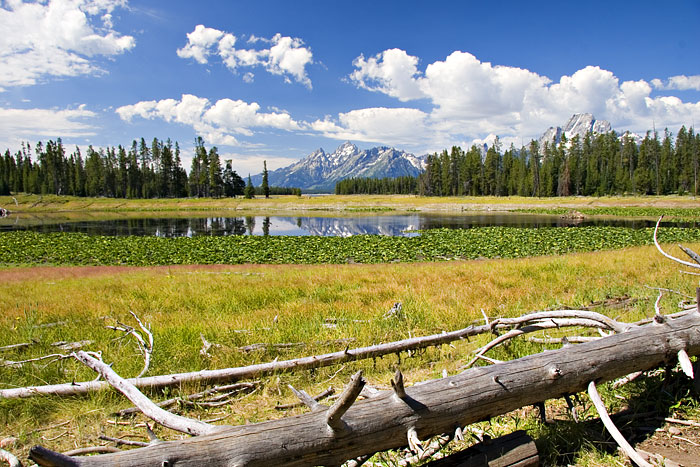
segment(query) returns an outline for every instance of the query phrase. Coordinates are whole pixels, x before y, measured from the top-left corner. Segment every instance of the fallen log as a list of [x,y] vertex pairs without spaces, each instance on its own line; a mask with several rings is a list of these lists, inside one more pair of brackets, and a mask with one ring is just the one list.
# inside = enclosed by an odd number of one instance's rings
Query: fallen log
[[416,438],[424,439],[528,405],[586,390],[590,382],[608,381],[636,371],[648,370],[675,361],[681,350],[692,356],[700,354],[700,313],[696,311],[675,319],[659,317],[647,325],[631,327],[624,332],[586,343],[561,348],[486,367],[473,368],[454,376],[406,387],[396,379],[393,390],[383,391],[368,399],[355,401],[353,396],[362,383],[360,377],[344,392],[350,395],[330,409],[313,411],[302,415],[249,425],[224,427],[215,433],[182,440],[164,442],[133,450],[84,458],[66,457],[38,446],[31,449],[29,457],[40,465],[67,466],[119,465],[124,466],[259,466],[280,465],[293,466],[341,465],[344,461],[376,452],[403,447]]
[[[379,357],[400,352],[445,344],[476,335],[491,332],[491,326],[471,326],[455,331],[414,338],[383,344],[375,345],[319,355],[258,364],[242,367],[154,376],[128,379],[130,383],[139,388],[160,388],[196,382],[201,383],[226,383],[248,378],[254,378],[278,372],[291,371],[324,367],[356,360]],[[110,387],[106,381],[87,381],[61,384],[5,389],[0,390],[0,399],[21,398],[39,395],[80,395]]]
[[[577,310],[555,310],[557,311],[537,312],[515,318],[499,318],[488,324],[477,326],[470,326],[459,330],[426,336],[411,338],[393,342],[345,350],[337,352],[258,364],[242,367],[154,376],[128,379],[128,382],[139,388],[159,388],[176,386],[187,383],[229,383],[248,378],[254,378],[275,373],[325,367],[346,362],[377,357],[446,344],[473,336],[492,332],[497,329],[546,320],[559,319],[558,327],[562,327],[589,323],[597,327],[612,330],[625,330],[632,326],[625,323],[619,323],[599,313]],[[0,399],[21,398],[43,395],[77,395],[108,388],[109,384],[104,381],[89,381],[6,389],[0,390]],[[582,318],[576,322],[565,322],[569,317]]]

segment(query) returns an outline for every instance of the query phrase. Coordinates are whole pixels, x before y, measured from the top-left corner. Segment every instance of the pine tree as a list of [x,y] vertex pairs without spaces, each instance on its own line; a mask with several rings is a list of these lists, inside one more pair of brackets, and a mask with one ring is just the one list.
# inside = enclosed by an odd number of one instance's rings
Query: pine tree
[[677,168],[674,163],[674,156],[670,132],[666,129],[665,129],[663,142],[661,146],[659,175],[660,179],[660,188],[658,191],[659,194],[668,194],[673,192],[677,187]]
[[137,198],[141,197],[142,188],[141,187],[142,183],[141,172],[139,168],[137,141],[133,139],[131,148],[128,154],[127,161],[128,184],[127,189],[127,198]]
[[246,199],[250,199],[254,198],[255,194],[255,189],[252,183],[251,177],[249,173],[247,184],[245,185],[244,196]]
[[584,196],[591,196],[597,194],[600,179],[599,166],[599,155],[597,151],[594,147],[593,135],[589,132],[584,136],[583,147],[583,163],[586,164],[586,176],[584,184]]
[[153,173],[151,165],[151,154],[144,138],[141,138],[139,146],[139,155],[141,167],[140,166],[141,180],[141,192],[137,197],[146,198],[150,198],[153,187]]
[[499,174],[501,169],[500,156],[496,143],[487,150],[487,151],[483,166],[483,187],[482,194],[492,196],[499,196]]
[[262,180],[262,190],[265,197],[265,198],[269,198],[270,196],[270,188],[268,182],[268,172],[266,164],[266,162],[264,159],[264,166]]
[[85,190],[87,196],[95,197],[103,195],[104,179],[104,169],[102,163],[102,159],[97,151],[94,150],[92,146],[89,146],[85,166],[86,173]]
[[690,158],[692,166],[693,178],[693,193],[697,198],[699,186],[699,179],[698,181],[700,166],[700,133],[694,135],[694,130],[692,126],[689,130],[690,150]]
[[223,186],[222,171],[217,147],[212,147],[209,152],[208,158],[209,166],[208,176],[209,192],[209,196],[216,198],[221,197],[224,191]]
[[174,172],[173,177],[173,187],[172,191],[175,197],[185,197],[188,193],[188,181],[187,174],[181,164],[180,149],[178,142],[175,142],[175,147],[173,167]]
[[530,144],[529,156],[530,158],[529,162],[530,168],[530,177],[532,181],[530,185],[531,191],[531,196],[540,196],[540,178],[539,147],[538,142],[533,140]]
[[654,141],[659,141],[654,138],[653,140],[650,136],[650,132],[647,132],[646,136],[641,144],[638,157],[637,166],[634,171],[633,182],[634,189],[637,193],[644,194],[652,194],[653,179],[656,177],[652,177],[651,164],[653,156],[654,146]]
[[224,194],[228,197],[236,197],[244,194],[246,184],[240,176],[232,169],[232,160],[226,160],[226,166],[223,175]]
[[119,144],[118,151],[118,166],[117,185],[117,189],[116,196],[120,198],[127,198],[128,181],[127,158],[126,150]]
[[6,150],[4,158],[0,156],[0,195],[10,195],[10,190],[9,179],[12,172],[14,171],[11,165],[14,161],[11,156],[9,150],[10,149]]
[[571,180],[571,194],[576,196],[581,195],[583,188],[583,182],[585,175],[585,171],[583,170],[582,157],[582,147],[579,135],[576,135],[571,139],[567,157]]
[[468,194],[472,196],[477,196],[482,194],[482,179],[483,167],[481,155],[481,149],[475,145],[472,145],[471,149],[467,153],[465,159],[467,178],[466,182],[468,187]]

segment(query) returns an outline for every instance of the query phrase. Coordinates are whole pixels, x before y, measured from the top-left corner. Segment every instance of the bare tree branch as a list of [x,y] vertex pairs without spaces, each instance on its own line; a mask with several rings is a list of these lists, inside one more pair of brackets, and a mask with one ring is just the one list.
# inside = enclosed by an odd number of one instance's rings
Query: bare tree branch
[[82,456],[82,455],[99,453],[99,454],[120,452],[120,449],[110,446],[91,446],[87,447],[79,448],[64,452],[63,454],[67,456]]
[[635,325],[618,322],[602,314],[586,310],[565,309],[561,310],[534,312],[515,318],[500,318],[496,319],[491,322],[491,327],[515,326],[540,320],[546,320],[554,318],[577,318],[600,322],[607,328],[618,333],[627,331]]
[[692,263],[682,260],[671,255],[666,253],[661,247],[657,239],[657,233],[660,223],[664,216],[661,216],[658,220],[655,227],[653,236],[653,240],[655,245],[657,249],[662,255],[671,260],[683,265],[693,268],[700,268],[700,264]]
[[316,396],[312,397],[304,391],[295,389],[292,385],[288,385],[290,389],[296,395],[300,402],[289,404],[275,406],[275,410],[284,410],[300,406],[301,405],[305,405],[313,411],[316,410],[325,410],[327,407],[317,402],[318,401],[333,394],[335,390],[331,387]]
[[[229,395],[243,391],[254,389],[259,383],[259,381],[253,381],[213,387],[201,392],[196,393],[180,397],[175,397],[156,403],[157,406],[163,408],[169,407],[183,401],[196,401],[214,394],[225,392]],[[119,411],[115,414],[122,417],[142,412],[138,407],[131,407]]]
[[[469,368],[489,350],[509,340],[521,335],[546,329],[574,326],[601,327],[607,327],[607,325],[600,321],[596,321],[588,319],[562,319],[558,320],[550,319],[546,321],[542,320],[537,321],[533,324],[510,330],[506,333],[499,336],[488,343],[477,351],[475,356],[465,365],[461,369]],[[621,325],[616,327],[622,329]]]
[[594,381],[591,381],[588,386],[588,393],[591,400],[599,414],[601,420],[607,430],[615,440],[620,447],[627,456],[640,467],[653,467],[637,453],[622,435],[611,420],[606,408],[598,392]]
[[140,378],[148,371],[153,350],[154,342],[153,336],[150,330],[138,317],[132,310],[130,313],[137,322],[142,331],[146,336],[148,341],[138,332],[131,326],[121,323],[117,326],[106,326],[107,328],[123,332],[127,335],[131,335],[136,339],[139,349],[142,353],[144,358],[144,365],[141,371],[136,378]]
[[10,351],[11,350],[15,350],[28,347],[34,344],[36,342],[31,342],[27,343],[23,343],[13,344],[1,347],[0,348],[0,352]]
[[0,360],[0,366],[3,366],[15,368],[21,368],[24,364],[34,362],[46,360],[51,360],[49,363],[66,359],[71,358],[71,355],[61,354],[50,354],[44,356],[18,361],[4,360]]
[[685,247],[681,245],[678,245],[680,249],[686,253],[693,260],[700,265],[700,255],[699,255],[689,248]]
[[149,445],[149,443],[140,441],[135,441],[112,437],[104,435],[99,435],[99,439],[112,442],[116,444],[117,446],[121,445],[132,446],[144,447]]
[[123,394],[143,412],[148,417],[166,427],[185,433],[196,435],[211,434],[219,430],[220,428],[200,421],[191,419],[173,414],[162,409],[156,405],[129,382],[117,374],[106,364],[92,357],[83,351],[79,351],[73,354],[75,358],[97,372],[101,374],[105,381]]

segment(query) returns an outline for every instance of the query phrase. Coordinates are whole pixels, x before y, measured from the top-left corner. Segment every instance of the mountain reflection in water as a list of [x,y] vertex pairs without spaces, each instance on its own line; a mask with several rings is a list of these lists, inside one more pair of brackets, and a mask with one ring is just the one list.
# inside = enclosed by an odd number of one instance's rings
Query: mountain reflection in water
[[[638,228],[653,227],[655,221],[649,220],[610,218],[585,219],[581,221],[561,218],[557,216],[515,213],[481,214],[441,214],[413,213],[392,215],[371,215],[347,217],[270,216],[150,218],[137,218],[102,220],[89,219],[70,221],[46,217],[30,216],[25,218],[12,216],[0,220],[0,231],[27,230],[42,232],[80,232],[92,235],[125,236],[131,235],[168,237],[195,236],[255,235],[294,236],[304,235],[321,236],[346,236],[366,234],[393,236],[413,236],[419,234],[415,231],[439,228],[460,229],[490,226],[503,226],[527,228],[604,225]],[[697,227],[697,223],[675,224],[667,225]]]

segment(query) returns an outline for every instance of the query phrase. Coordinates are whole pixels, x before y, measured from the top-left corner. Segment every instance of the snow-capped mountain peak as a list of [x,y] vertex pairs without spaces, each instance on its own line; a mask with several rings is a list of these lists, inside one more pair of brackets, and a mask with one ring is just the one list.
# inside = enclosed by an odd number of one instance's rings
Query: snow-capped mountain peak
[[[322,149],[317,150],[298,162],[287,167],[269,172],[269,184],[273,186],[292,187],[329,191],[333,190],[336,182],[345,178],[358,177],[376,178],[406,176],[417,176],[424,168],[424,159],[397,149],[386,147],[377,147],[365,150],[361,150],[348,140],[331,153],[327,153]],[[259,184],[261,180],[261,175],[257,175],[253,177],[253,184]]]

